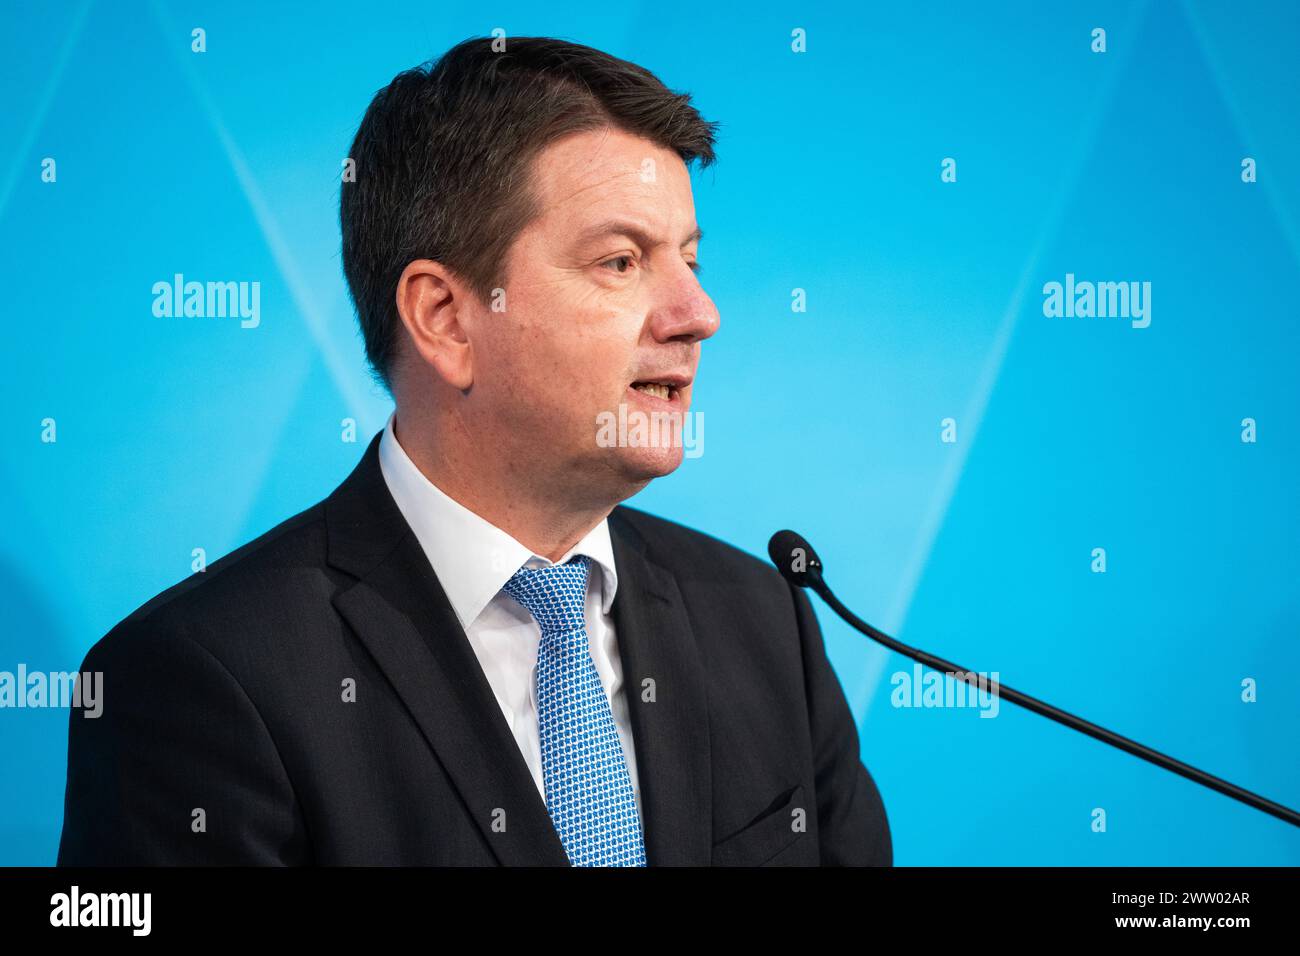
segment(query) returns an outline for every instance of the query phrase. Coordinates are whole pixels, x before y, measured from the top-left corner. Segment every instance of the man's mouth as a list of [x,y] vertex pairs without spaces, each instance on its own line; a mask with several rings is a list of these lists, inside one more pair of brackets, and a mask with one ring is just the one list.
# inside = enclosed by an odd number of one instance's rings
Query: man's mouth
[[634,382],[631,387],[646,394],[665,400],[671,400],[675,398],[677,391],[675,387],[666,383],[646,381],[648,382]]
[[692,376],[687,372],[665,371],[650,378],[633,381],[629,387],[656,401],[661,401],[672,405],[683,402],[683,391],[692,383]]

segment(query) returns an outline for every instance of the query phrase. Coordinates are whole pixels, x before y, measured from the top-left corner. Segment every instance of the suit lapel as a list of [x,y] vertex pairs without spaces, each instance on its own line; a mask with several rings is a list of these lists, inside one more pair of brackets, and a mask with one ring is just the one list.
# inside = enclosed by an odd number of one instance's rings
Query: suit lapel
[[[357,468],[326,502],[330,564],[358,578],[334,596],[335,606],[368,649],[421,730],[498,860],[505,865],[568,865],[568,859],[532,777],[470,645],[421,546],[390,495],[378,464],[379,435],[375,436]],[[505,831],[492,831],[500,809],[505,811]]]
[[[676,578],[647,553],[645,542],[628,519],[623,509],[617,508],[609,519],[618,577],[613,613],[635,746],[645,828],[647,860],[650,865],[709,865],[711,856],[712,832],[711,765],[707,699],[701,662]],[[652,686],[654,701],[645,700]]]

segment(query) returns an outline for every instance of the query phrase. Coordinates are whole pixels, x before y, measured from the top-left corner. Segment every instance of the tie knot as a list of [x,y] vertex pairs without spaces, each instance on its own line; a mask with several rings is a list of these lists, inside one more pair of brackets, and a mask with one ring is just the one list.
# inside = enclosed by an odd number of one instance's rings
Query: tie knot
[[584,556],[576,556],[564,564],[532,569],[525,567],[518,569],[502,589],[532,614],[540,626],[544,636],[561,635],[585,630],[585,606],[590,560]]

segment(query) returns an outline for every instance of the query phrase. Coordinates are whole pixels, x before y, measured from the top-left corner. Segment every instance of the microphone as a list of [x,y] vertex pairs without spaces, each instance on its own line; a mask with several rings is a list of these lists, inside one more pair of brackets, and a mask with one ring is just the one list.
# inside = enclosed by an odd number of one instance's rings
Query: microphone
[[887,648],[987,693],[991,693],[1027,709],[1292,824],[1300,828],[1300,813],[1046,703],[990,678],[981,676],[926,652],[905,645],[863,621],[838,600],[824,580],[822,562],[810,544],[796,532],[783,529],[772,536],[768,546],[769,557],[785,579],[796,587],[812,589],[849,625]]

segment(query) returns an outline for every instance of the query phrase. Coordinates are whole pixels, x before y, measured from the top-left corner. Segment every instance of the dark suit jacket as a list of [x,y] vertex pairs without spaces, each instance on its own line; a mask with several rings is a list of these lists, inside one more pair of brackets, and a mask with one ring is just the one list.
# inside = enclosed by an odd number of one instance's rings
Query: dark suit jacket
[[[90,650],[81,669],[104,674],[104,714],[94,720],[73,709],[60,865],[215,864],[568,865],[562,844],[471,647],[417,539],[397,508],[381,475],[376,435],[356,469],[328,498],[166,591],[126,618]],[[859,740],[844,694],[828,662],[809,599],[763,562],[705,535],[626,507],[617,507],[609,518],[619,585],[613,611],[641,783],[647,858],[650,865],[892,864],[891,838],[880,794],[859,758]],[[355,681],[355,702],[344,701],[344,682]]]

